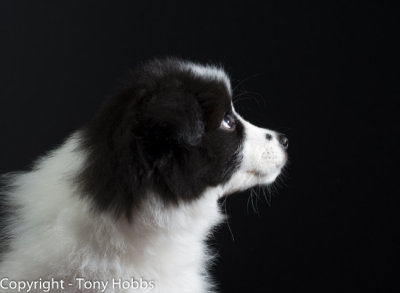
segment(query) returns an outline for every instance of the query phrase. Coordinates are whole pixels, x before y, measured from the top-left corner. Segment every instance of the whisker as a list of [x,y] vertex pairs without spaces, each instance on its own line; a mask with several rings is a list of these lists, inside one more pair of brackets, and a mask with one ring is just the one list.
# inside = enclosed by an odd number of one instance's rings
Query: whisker
[[236,92],[234,91],[236,90],[246,82],[248,82],[250,80],[263,75],[265,73],[258,73],[247,77],[240,81],[238,83],[232,90],[232,92]]
[[267,188],[266,186],[262,188],[263,195],[268,206],[271,207],[271,199],[270,195],[267,191],[268,186]]
[[234,104],[235,105],[236,105],[241,102],[249,100],[251,101],[255,101],[256,102],[258,106],[260,106],[259,101],[260,103],[260,100],[264,102],[265,105],[265,100],[261,94],[254,93],[250,92],[243,92],[233,97],[232,100]]
[[258,214],[258,211],[255,206],[253,200],[253,194],[257,194],[256,193],[255,189],[253,189],[254,193],[251,194],[251,200],[252,206],[254,213]]
[[246,210],[249,215],[249,205],[253,190],[253,188],[251,188],[250,191],[250,195],[247,200],[247,205]]
[[229,217],[227,211],[227,196],[226,196],[222,204],[224,207],[225,214],[227,226],[228,226],[228,229],[232,238],[232,242],[236,241],[235,240],[232,229],[231,228],[229,221]]

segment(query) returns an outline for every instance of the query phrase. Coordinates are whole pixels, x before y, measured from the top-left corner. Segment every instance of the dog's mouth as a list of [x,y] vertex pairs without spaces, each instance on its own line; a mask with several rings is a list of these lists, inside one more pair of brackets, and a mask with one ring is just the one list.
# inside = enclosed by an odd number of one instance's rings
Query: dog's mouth
[[268,176],[266,173],[261,172],[257,170],[250,170],[245,173],[247,173],[252,175],[256,177],[260,177],[260,178]]
[[243,191],[255,186],[262,185],[268,185],[274,182],[276,178],[280,175],[281,171],[281,167],[271,172],[265,172],[254,169],[247,170],[242,173],[242,177],[245,173],[248,177],[242,182],[238,183],[234,181],[223,189],[225,190],[220,194],[220,197],[228,196],[235,193]]
[[247,174],[254,178],[254,179],[259,182],[256,184],[262,184],[260,185],[266,184],[270,184],[274,182],[276,178],[280,175],[285,165],[285,162],[284,162],[280,164],[276,164],[275,168],[263,171],[264,170],[251,169],[245,172]]

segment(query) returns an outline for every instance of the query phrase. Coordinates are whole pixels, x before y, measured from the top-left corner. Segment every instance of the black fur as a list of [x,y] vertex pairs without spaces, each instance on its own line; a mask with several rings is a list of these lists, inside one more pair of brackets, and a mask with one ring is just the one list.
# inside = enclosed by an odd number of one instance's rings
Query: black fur
[[151,61],[139,67],[131,74],[129,82],[120,92],[108,99],[94,119],[82,131],[84,149],[88,151],[88,158],[85,166],[78,178],[81,188],[99,210],[111,210],[118,216],[124,213],[129,217],[132,209],[139,206],[147,192],[153,190],[168,204],[177,204],[181,201],[190,201],[199,197],[206,187],[221,184],[229,179],[240,163],[239,150],[244,135],[242,125],[237,121],[236,130],[230,132],[219,128],[224,115],[232,112],[230,94],[224,82],[214,79],[207,79],[197,76],[189,69],[181,66],[181,61],[173,59]]

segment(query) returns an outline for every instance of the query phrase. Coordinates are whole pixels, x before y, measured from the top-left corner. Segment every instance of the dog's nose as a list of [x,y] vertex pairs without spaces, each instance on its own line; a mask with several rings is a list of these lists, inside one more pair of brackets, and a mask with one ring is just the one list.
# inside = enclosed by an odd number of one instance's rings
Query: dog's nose
[[287,136],[283,134],[279,134],[278,136],[278,140],[279,142],[285,149],[288,148],[288,144],[289,144]]

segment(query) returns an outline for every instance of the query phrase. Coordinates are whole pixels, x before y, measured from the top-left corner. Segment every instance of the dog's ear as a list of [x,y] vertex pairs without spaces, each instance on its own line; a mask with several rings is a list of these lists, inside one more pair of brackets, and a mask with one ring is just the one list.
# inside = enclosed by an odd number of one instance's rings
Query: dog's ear
[[195,146],[200,143],[205,129],[202,110],[197,100],[189,93],[176,92],[178,93],[167,93],[163,95],[151,97],[144,110],[141,116],[140,123],[145,137],[157,142],[166,142],[166,141],[185,146]]

